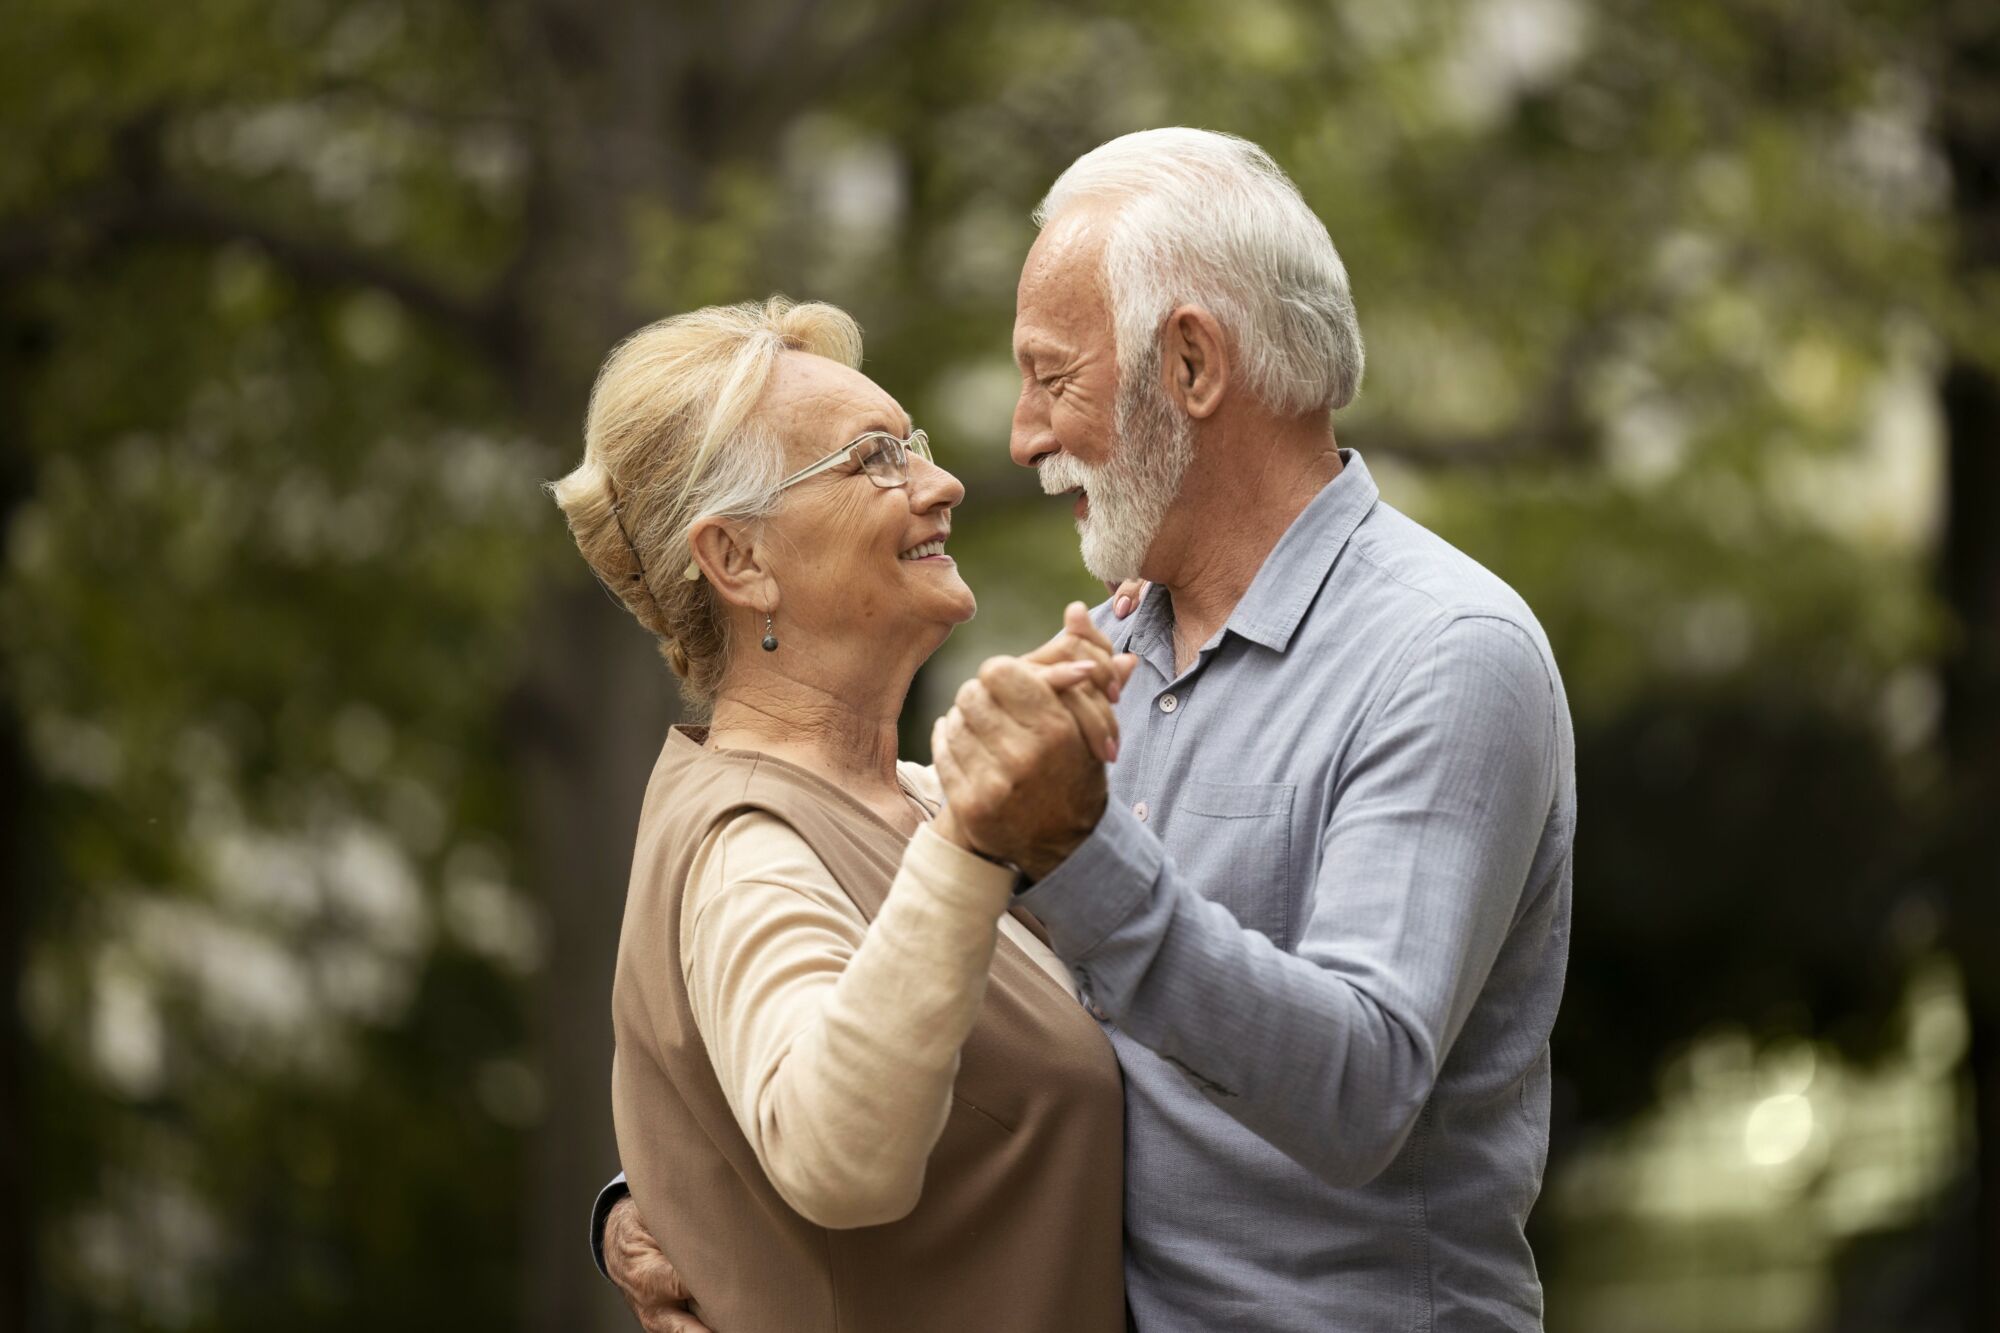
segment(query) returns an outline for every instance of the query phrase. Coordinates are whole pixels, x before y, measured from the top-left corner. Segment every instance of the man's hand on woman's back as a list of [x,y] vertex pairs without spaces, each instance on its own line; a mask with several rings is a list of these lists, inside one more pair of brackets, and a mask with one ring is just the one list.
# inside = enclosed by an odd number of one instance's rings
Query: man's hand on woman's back
[[613,1206],[605,1221],[603,1249],[606,1271],[625,1298],[645,1333],[713,1333],[709,1328],[686,1310],[692,1298],[679,1274],[646,1227],[633,1200],[628,1196]]

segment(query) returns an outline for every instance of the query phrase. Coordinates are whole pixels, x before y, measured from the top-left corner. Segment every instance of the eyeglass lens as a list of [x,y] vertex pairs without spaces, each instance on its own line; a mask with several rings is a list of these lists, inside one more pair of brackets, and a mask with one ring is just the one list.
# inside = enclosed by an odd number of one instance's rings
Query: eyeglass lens
[[893,486],[905,484],[908,478],[909,454],[913,452],[926,459],[930,457],[927,438],[919,431],[911,439],[907,448],[904,441],[885,434],[872,437],[863,449],[860,460],[862,470],[880,485]]

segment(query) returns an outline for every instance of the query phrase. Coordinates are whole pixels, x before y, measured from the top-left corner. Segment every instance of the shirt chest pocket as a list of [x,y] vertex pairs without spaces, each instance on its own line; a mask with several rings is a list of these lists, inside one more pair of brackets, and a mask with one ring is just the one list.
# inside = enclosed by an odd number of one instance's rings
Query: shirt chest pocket
[[1243,927],[1260,932],[1281,948],[1290,946],[1292,922],[1291,832],[1294,791],[1292,784],[1228,784],[1191,780],[1182,783],[1173,805],[1170,849],[1188,882],[1209,899],[1226,907]]

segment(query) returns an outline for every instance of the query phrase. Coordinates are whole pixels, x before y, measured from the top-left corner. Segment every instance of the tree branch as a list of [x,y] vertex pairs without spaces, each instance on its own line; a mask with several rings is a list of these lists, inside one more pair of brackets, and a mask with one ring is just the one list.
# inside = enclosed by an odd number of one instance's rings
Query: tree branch
[[299,233],[171,187],[116,189],[76,197],[40,217],[0,226],[0,287],[41,274],[85,267],[127,248],[152,242],[216,246],[240,243],[255,248],[301,283],[322,288],[360,287],[382,291],[421,316],[446,327],[492,355],[499,352],[505,315],[499,299],[457,293],[435,278],[389,256],[360,249],[334,239]]

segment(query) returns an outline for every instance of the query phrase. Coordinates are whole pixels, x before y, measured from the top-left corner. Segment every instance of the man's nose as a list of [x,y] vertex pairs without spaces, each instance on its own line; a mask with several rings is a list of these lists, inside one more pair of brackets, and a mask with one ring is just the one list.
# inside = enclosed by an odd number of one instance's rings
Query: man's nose
[[1043,458],[1058,451],[1045,405],[1036,401],[1033,396],[1025,391],[1018,401],[1012,421],[1009,446],[1010,459],[1019,465],[1032,468]]

